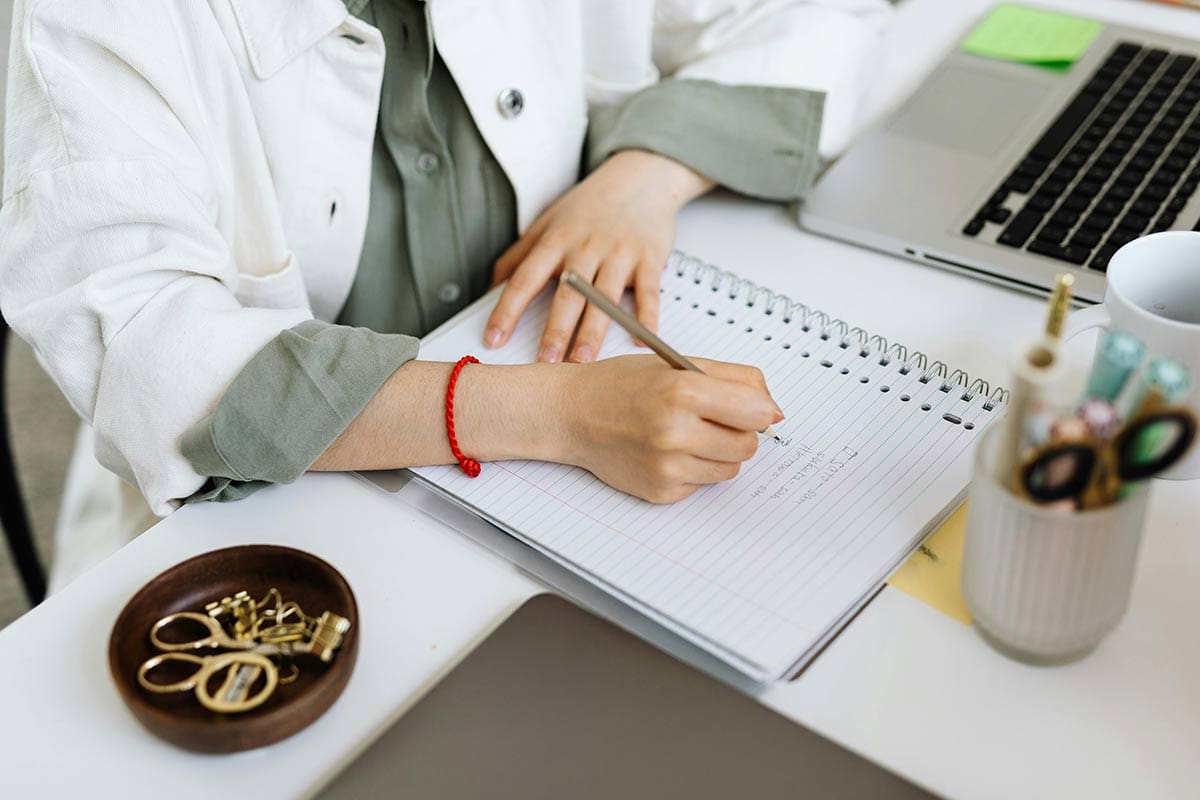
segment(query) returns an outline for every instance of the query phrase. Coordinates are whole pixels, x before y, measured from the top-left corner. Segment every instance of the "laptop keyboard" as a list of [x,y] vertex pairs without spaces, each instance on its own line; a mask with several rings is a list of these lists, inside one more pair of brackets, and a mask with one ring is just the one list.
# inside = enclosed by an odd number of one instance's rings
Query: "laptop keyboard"
[[[1200,74],[1196,57],[1121,41],[962,231],[966,236],[977,237],[989,223],[1004,226],[996,239],[997,243],[1104,272],[1115,250],[1142,234],[1170,229],[1200,183],[1200,114]],[[1191,228],[1200,231],[1200,219]]]

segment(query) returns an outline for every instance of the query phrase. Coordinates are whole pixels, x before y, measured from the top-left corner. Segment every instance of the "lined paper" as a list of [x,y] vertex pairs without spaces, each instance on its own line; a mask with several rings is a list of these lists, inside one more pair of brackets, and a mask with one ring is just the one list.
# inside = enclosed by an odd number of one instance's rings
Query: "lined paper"
[[[800,667],[957,501],[967,482],[972,444],[1001,409],[988,409],[987,398],[883,354],[822,315],[807,314],[769,293],[675,253],[663,277],[660,335],[684,354],[757,365],[788,418],[775,426],[784,443],[764,439],[736,479],[706,487],[679,503],[657,506],[610,488],[581,468],[531,461],[492,463],[474,480],[455,467],[427,467],[413,472],[513,535],[752,676],[762,679],[782,677]],[[421,358],[451,361],[477,348],[496,295],[490,294],[426,338]],[[534,360],[551,294],[537,298],[507,346],[486,356],[490,363],[522,363]],[[614,325],[600,357],[645,351]]]

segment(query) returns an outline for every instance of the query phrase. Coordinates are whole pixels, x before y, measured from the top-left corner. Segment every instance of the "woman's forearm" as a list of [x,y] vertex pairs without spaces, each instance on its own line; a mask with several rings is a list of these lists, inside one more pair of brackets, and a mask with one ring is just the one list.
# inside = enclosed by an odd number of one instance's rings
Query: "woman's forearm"
[[[555,390],[572,367],[540,364],[507,366],[477,364],[465,367],[456,386],[455,413],[457,438],[465,454],[482,461],[522,458],[553,460],[561,453],[564,440],[562,399],[565,393]],[[310,468],[319,471],[392,469],[412,466],[455,463],[448,441],[445,416],[445,395],[452,363],[413,361],[396,370],[367,406]]]
[[[705,374],[673,369],[654,355],[630,355],[584,364],[468,365],[459,377],[454,407],[457,435],[464,454],[480,461],[531,459],[578,465],[614,487],[655,502],[672,502],[693,493],[700,486],[733,477],[758,448],[757,430],[783,419],[758,369],[699,359]],[[318,470],[365,470],[454,463],[447,439],[444,410],[445,391],[451,364],[413,361],[397,369],[361,413],[311,468]]]

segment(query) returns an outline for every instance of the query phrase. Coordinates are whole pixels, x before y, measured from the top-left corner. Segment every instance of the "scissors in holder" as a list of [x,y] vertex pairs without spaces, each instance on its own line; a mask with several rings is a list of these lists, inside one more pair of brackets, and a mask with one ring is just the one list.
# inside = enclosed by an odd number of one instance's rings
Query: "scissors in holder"
[[1093,508],[1117,502],[1124,484],[1144,480],[1168,469],[1185,455],[1196,437],[1198,420],[1184,407],[1167,407],[1149,403],[1147,408],[1128,422],[1111,440],[1089,438],[1076,441],[1053,442],[1037,449],[1021,465],[1018,477],[1022,489],[1031,500],[1040,503],[1049,503],[1070,499],[1077,500],[1081,508]]
[[[139,669],[138,682],[149,691],[160,693],[195,691],[197,698],[206,708],[223,713],[236,713],[250,710],[265,702],[279,683],[279,670],[268,656],[290,655],[290,645],[283,643],[262,644],[250,638],[238,638],[228,635],[218,620],[206,614],[185,611],[171,614],[157,621],[150,631],[151,643],[163,653],[146,660]],[[151,680],[150,675],[157,669],[169,664],[182,664],[196,667],[188,677],[172,683],[159,683]],[[177,639],[171,635],[164,641],[162,633],[178,630],[194,626],[194,637]],[[214,694],[210,689],[211,680],[221,672],[226,673],[223,682]],[[188,651],[216,649],[229,651],[213,655],[200,656]],[[263,687],[256,694],[249,693],[261,675],[266,675]]]
[[[147,659],[139,668],[138,681],[144,689],[157,693],[194,692],[201,705],[210,710],[221,713],[240,713],[258,707],[272,695],[279,681],[278,670],[272,661],[262,653],[244,649],[204,656],[178,651],[166,652]],[[151,673],[165,665],[179,664],[196,667],[189,676],[171,683],[159,683],[150,679]],[[225,678],[214,693],[211,687],[214,678],[223,673]],[[256,693],[250,691],[261,675],[266,678]]]

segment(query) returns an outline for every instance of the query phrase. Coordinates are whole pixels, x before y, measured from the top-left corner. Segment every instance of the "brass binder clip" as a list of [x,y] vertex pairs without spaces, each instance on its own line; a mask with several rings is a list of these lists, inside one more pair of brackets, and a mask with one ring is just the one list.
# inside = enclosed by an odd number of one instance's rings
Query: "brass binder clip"
[[336,651],[341,645],[345,635],[350,629],[352,623],[348,619],[326,610],[315,622],[310,639],[311,653],[318,656],[324,662],[331,661]]
[[220,600],[206,604],[205,609],[209,616],[219,621],[228,628],[231,626],[231,634],[238,639],[250,639],[254,637],[255,627],[258,620],[257,604],[251,596],[243,589],[231,597],[225,597]]

